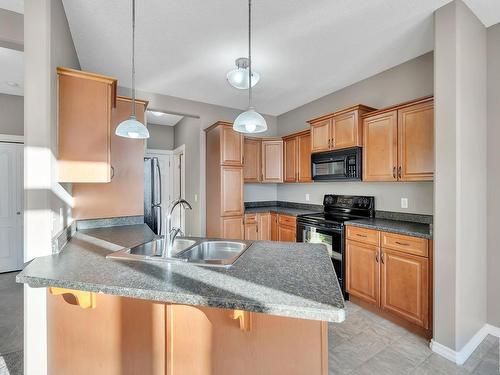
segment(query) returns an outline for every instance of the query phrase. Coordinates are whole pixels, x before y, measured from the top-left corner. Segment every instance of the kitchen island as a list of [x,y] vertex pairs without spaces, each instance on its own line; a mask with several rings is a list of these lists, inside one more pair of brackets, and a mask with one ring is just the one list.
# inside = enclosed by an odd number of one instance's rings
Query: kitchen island
[[48,313],[49,373],[164,374],[304,374],[328,374],[328,349],[327,322],[342,322],[345,318],[344,301],[326,248],[322,245],[296,243],[254,242],[230,268],[219,268],[171,263],[150,263],[105,259],[112,252],[135,246],[153,239],[154,235],[145,224],[77,231],[59,254],[34,259],[17,277],[17,281],[36,287],[48,288]]

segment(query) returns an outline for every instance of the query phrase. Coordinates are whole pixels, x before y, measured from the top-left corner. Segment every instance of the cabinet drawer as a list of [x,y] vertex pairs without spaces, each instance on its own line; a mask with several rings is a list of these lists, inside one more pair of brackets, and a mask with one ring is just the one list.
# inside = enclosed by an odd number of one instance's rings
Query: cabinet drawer
[[380,240],[380,232],[375,230],[351,226],[347,226],[346,233],[347,240],[348,239],[372,245],[379,246]]
[[245,214],[244,219],[244,223],[247,224],[253,224],[257,223],[257,214],[255,213],[251,214]]
[[381,247],[386,248],[420,256],[428,257],[428,240],[421,238],[386,232],[382,232],[382,240]]
[[283,225],[293,227],[295,228],[296,226],[296,217],[292,216],[284,215],[279,215],[279,219],[278,220],[280,225]]

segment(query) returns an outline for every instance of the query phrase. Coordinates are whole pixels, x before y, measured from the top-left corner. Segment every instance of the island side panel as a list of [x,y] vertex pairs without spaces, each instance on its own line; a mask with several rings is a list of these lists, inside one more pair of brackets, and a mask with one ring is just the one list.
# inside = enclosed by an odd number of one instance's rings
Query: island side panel
[[148,301],[105,295],[96,295],[96,308],[83,309],[75,304],[75,299],[69,294],[55,296],[48,293],[47,297],[48,341],[48,373],[52,375],[73,375],[104,374],[111,375],[144,374],[165,375],[165,305]]
[[231,319],[231,310],[178,305],[167,305],[167,375],[180,375],[184,374],[199,375],[215,374],[220,375],[283,374],[292,375],[297,374],[328,375],[328,334],[326,322],[280,317],[257,313],[250,313],[251,318],[250,331],[244,331],[240,329],[239,321]]

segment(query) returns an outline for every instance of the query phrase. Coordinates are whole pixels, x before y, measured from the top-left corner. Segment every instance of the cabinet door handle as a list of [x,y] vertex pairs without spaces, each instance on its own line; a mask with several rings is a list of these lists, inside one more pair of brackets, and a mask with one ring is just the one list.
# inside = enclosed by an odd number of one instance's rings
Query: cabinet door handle
[[398,171],[398,177],[401,178],[402,176],[402,168],[403,167],[399,166]]
[[331,141],[332,140],[328,139],[328,146],[330,149],[331,145]]
[[356,237],[357,236],[365,238],[368,236],[366,235],[364,235],[356,233]]
[[375,259],[378,264],[379,261],[379,253],[377,249]]
[[396,166],[394,166],[393,169],[393,178],[396,179]]
[[380,253],[380,255],[381,263],[384,264],[385,264],[384,258],[384,254],[382,250]]
[[407,243],[404,243],[397,241],[394,242],[397,244],[403,246],[411,246]]

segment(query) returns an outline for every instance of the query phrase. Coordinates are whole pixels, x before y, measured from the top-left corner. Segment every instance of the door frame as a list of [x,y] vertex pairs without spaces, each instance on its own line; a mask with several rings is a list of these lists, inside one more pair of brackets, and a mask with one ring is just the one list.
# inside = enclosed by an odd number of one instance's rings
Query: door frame
[[[18,229],[21,230],[20,236],[23,241],[24,239],[24,176],[24,171],[23,173],[18,169],[15,171],[18,175],[19,181],[18,181],[21,192],[19,193],[20,205],[20,209],[23,214],[23,218],[20,223]],[[24,148],[24,136],[3,134],[0,134],[0,143],[5,143],[15,145],[19,145]],[[22,269],[24,264],[24,245],[22,245],[20,249],[20,254],[18,254],[18,266],[15,270],[7,271],[5,272],[12,272],[17,271]],[[21,168],[24,169],[24,149],[21,155],[22,159]]]

